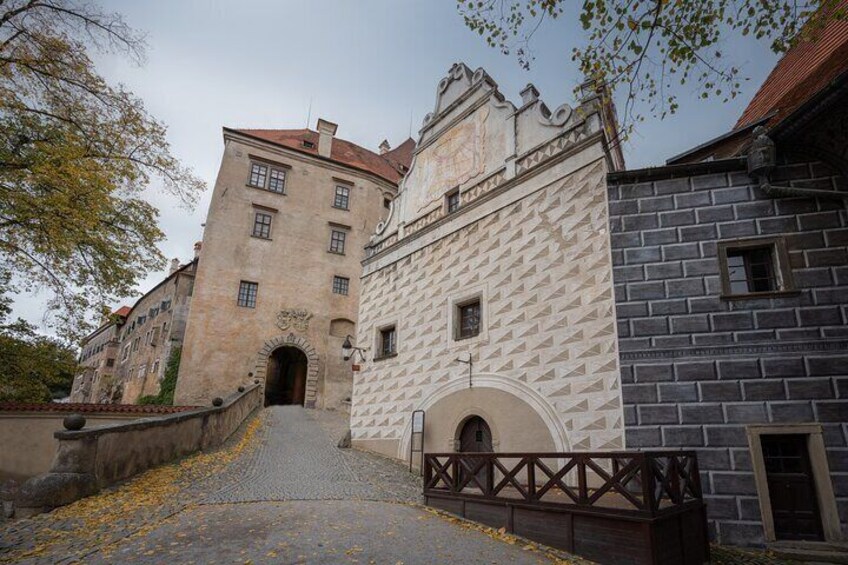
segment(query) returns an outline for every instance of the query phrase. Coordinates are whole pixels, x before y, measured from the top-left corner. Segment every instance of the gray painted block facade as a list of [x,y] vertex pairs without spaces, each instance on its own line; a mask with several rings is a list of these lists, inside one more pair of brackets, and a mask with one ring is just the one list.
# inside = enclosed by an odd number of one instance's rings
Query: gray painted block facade
[[[787,197],[768,198],[742,170],[632,184],[610,184],[609,197],[614,276],[628,450],[667,447],[697,449],[712,534],[723,543],[757,543],[764,538],[745,425],[761,423],[821,423],[843,530],[848,522],[848,300],[848,217],[842,201]],[[797,293],[778,297],[722,300],[717,249],[718,241],[759,236],[783,236],[786,242]],[[772,181],[843,188],[844,181],[822,163],[801,163],[775,170]]]

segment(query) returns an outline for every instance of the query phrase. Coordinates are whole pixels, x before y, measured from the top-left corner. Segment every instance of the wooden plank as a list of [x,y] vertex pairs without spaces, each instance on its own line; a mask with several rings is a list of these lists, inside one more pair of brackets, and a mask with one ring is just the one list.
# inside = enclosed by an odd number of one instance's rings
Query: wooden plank
[[640,524],[636,523],[586,515],[574,515],[573,553],[605,564],[620,565],[638,565],[651,563],[644,558],[648,549],[649,540],[645,539],[644,530]]
[[490,526],[497,529],[508,526],[508,510],[506,506],[498,503],[471,501],[466,501],[465,506],[465,518]]
[[573,516],[569,513],[554,513],[545,511],[522,508],[514,508],[514,534],[569,552],[573,552],[572,527]]

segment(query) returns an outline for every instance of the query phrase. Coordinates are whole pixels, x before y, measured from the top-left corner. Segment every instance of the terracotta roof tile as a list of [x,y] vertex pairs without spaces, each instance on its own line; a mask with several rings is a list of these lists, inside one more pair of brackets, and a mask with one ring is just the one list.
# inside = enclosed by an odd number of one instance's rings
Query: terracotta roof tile
[[134,405],[114,404],[70,403],[57,403],[53,402],[43,403],[4,402],[0,404],[0,412],[16,411],[29,412],[95,413],[148,414],[172,414],[196,409],[199,407],[189,406]]
[[[848,22],[844,19],[835,19],[825,24],[812,41],[801,41],[788,50],[772,71],[739,119],[735,128],[739,128],[765,117],[774,112],[769,121],[769,125],[775,125],[817,94],[833,80],[848,71]],[[837,9],[845,9],[848,5],[848,0],[843,0]]]
[[126,317],[131,311],[131,307],[124,305],[119,308],[113,312],[113,315],[122,317]]
[[[372,173],[384,179],[396,184],[402,179],[404,172],[398,165],[403,165],[407,170],[411,162],[411,156],[412,152],[407,145],[411,141],[413,149],[415,144],[412,140],[408,140],[396,149],[387,153],[383,156],[341,138],[333,137],[330,159],[357,169]],[[318,132],[307,129],[237,129],[225,128],[256,138],[276,144],[303,153],[318,156]],[[311,142],[311,147],[304,147],[303,141]],[[391,154],[392,158],[385,158]]]

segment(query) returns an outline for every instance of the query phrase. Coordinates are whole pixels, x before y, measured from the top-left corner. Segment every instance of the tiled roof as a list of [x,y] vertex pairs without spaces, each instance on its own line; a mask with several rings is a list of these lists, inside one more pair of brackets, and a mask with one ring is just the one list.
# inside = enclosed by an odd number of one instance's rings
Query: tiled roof
[[114,310],[113,315],[122,317],[126,317],[130,312],[131,311],[131,307],[125,305],[118,308],[115,312]]
[[[774,113],[769,120],[769,125],[777,124],[822,90],[832,81],[844,73],[848,72],[848,22],[844,19],[833,19],[817,32],[812,41],[800,41],[785,54],[772,71],[739,119],[735,128],[744,126]],[[844,10],[848,7],[848,0],[843,0],[837,9]]]
[[411,163],[413,154],[416,147],[416,142],[411,138],[409,138],[397,147],[388,151],[382,155],[382,158],[389,161],[395,168],[404,172],[409,168]]
[[[407,169],[411,162],[411,151],[407,145],[411,140],[407,141],[396,149],[388,152],[383,156],[341,138],[333,137],[330,159],[345,165],[374,174],[395,184],[401,180],[405,171],[397,165],[404,165]],[[276,144],[299,152],[317,156],[319,134],[315,131],[307,129],[226,129]],[[303,141],[311,142],[311,147],[304,147]],[[391,153],[392,157],[387,158]]]
[[136,405],[114,404],[70,403],[34,403],[12,402],[0,402],[0,412],[8,412],[12,411],[23,412],[49,412],[123,414],[172,414],[196,409],[199,407],[189,406]]

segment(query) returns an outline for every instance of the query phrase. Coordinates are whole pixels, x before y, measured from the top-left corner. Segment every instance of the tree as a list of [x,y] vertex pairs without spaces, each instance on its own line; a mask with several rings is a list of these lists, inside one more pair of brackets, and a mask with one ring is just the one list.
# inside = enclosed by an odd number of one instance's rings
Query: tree
[[[605,82],[613,89],[622,86],[626,91],[621,125],[624,136],[630,132],[634,123],[644,119],[643,110],[660,119],[679,109],[676,86],[692,85],[700,98],[716,97],[726,102],[740,93],[742,77],[732,58],[720,49],[723,40],[732,35],[752,36],[770,43],[770,48],[777,53],[783,52],[801,38],[811,38],[828,21],[834,18],[845,19],[848,14],[848,3],[843,0],[812,0],[805,2],[790,0],[584,0],[579,9],[579,21],[586,34],[585,41],[573,48],[572,57],[586,77]],[[523,68],[528,68],[533,59],[530,43],[533,35],[545,20],[556,20],[565,14],[566,0],[458,0],[458,8],[467,26],[485,38],[488,44],[507,54],[514,52]]]
[[87,50],[121,55],[141,64],[145,46],[143,37],[124,22],[120,15],[107,13],[87,0],[5,0],[0,3],[0,271],[14,275],[0,290],[4,293],[46,289],[50,294],[48,321],[62,337],[77,339],[91,327],[85,317],[95,309],[130,295],[137,282],[151,270],[164,267],[164,258],[156,246],[164,237],[157,224],[158,210],[142,198],[147,187],[155,179],[187,206],[192,206],[205,185],[171,154],[165,127],[148,114],[142,102],[124,87],[108,85],[95,69]]
[[0,402],[12,401],[23,402],[46,402],[69,395],[77,367],[74,348],[58,340],[38,335],[33,327],[20,319],[8,324],[6,320],[11,310],[9,297],[0,297]]

